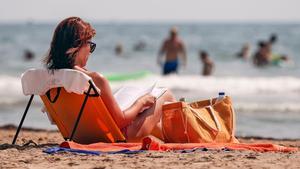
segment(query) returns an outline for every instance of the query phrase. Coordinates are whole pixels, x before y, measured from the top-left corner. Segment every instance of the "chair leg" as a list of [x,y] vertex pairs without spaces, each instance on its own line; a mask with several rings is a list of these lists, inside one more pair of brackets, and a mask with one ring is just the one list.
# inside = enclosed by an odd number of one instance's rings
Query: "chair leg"
[[12,144],[14,145],[17,139],[18,135],[20,131],[24,121],[29,108],[33,99],[34,95],[31,95],[31,96],[27,105],[24,113],[19,125],[13,140]]
[[86,95],[84,99],[84,101],[82,105],[76,121],[73,129],[69,140],[72,141],[74,135],[78,125],[84,109],[86,103],[89,96],[90,92],[92,88],[92,85],[90,85]]

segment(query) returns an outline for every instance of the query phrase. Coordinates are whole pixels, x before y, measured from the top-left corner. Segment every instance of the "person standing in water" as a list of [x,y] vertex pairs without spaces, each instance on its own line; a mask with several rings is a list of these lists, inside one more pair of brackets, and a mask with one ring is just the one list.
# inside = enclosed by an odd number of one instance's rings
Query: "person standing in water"
[[[170,34],[169,38],[164,41],[159,52],[157,60],[158,64],[162,66],[163,68],[163,75],[166,75],[172,73],[178,73],[178,67],[179,59],[183,60],[182,61],[182,64],[185,68],[187,58],[186,53],[185,46],[183,42],[178,36],[178,31],[176,27],[172,27],[170,30]],[[163,64],[162,59],[165,55],[164,63]]]
[[27,48],[24,52],[24,53],[23,57],[25,61],[30,61],[34,59],[35,57],[35,56],[34,52],[28,49]]
[[123,53],[123,47],[122,43],[117,43],[114,50],[116,55],[119,56],[121,56]]
[[269,42],[271,45],[275,44],[278,40],[277,34],[273,33],[270,35]]
[[240,52],[237,53],[237,57],[242,59],[247,60],[250,56],[250,44],[249,43],[245,43],[242,48]]
[[214,64],[213,62],[210,58],[207,52],[205,51],[200,51],[199,54],[200,59],[203,65],[202,74],[204,76],[210,76],[212,73],[214,68]]
[[268,64],[270,61],[270,55],[269,51],[270,49],[270,45],[269,43],[264,41],[259,41],[257,45],[258,45],[258,49],[254,55],[253,57],[253,61],[254,65],[258,67],[262,67],[268,65]]

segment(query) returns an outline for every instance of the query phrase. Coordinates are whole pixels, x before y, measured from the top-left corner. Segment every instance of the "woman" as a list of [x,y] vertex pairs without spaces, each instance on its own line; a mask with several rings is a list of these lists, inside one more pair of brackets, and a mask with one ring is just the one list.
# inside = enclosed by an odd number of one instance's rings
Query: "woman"
[[[108,81],[104,76],[99,73],[90,71],[85,68],[87,62],[90,54],[94,51],[96,44],[90,41],[96,33],[90,24],[77,17],[71,17],[61,21],[55,30],[51,44],[49,54],[45,59],[45,65],[49,70],[53,70],[66,68],[78,70],[86,74],[91,77],[96,85],[101,91],[101,97],[105,105],[110,105],[107,108],[117,124],[129,142],[135,142],[150,134],[152,134],[162,139],[162,133],[160,125],[160,121],[162,113],[162,104],[167,101],[170,102],[175,101],[173,95],[168,91],[158,99],[150,95],[145,95],[141,97],[129,108],[123,112],[120,109],[114,97]],[[151,107],[151,108],[141,113],[140,112],[146,107]]]

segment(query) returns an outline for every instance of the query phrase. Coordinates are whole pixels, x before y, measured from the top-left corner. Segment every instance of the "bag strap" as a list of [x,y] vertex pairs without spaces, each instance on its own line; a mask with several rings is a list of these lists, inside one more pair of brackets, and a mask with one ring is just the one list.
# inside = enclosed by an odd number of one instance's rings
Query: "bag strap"
[[215,113],[215,112],[212,106],[207,106],[206,109],[207,107],[209,111],[213,118],[215,123],[218,130],[219,132],[220,130],[220,125],[219,121],[216,116]]
[[[183,112],[185,111],[181,111],[181,116],[184,129],[184,134],[185,134],[187,139],[187,143],[190,143],[190,140],[187,129],[188,129],[187,120],[187,115],[183,115],[185,114]],[[185,107],[184,109],[186,109]],[[185,116],[185,120],[184,118]]]
[[[194,108],[190,107],[189,107],[192,112],[195,116],[196,117],[203,122],[203,125],[204,123],[207,127],[216,132],[219,132],[220,128],[220,126],[218,120],[215,115],[212,107],[210,106],[208,106],[204,108],[209,109],[208,111],[213,117],[213,121],[215,122],[217,129],[216,129],[210,125],[204,120],[203,121],[202,117],[200,117],[198,113]],[[212,108],[209,108],[210,107]]]
[[234,106],[229,106],[231,107],[232,117],[231,124],[232,128],[231,132],[231,136],[234,137],[235,131],[235,111],[233,107]]
[[213,99],[211,98],[210,100],[209,98],[210,104],[209,106],[205,106],[209,109],[209,111],[213,117],[217,127],[218,131],[220,131],[220,125],[219,121],[216,117],[214,109],[212,106],[217,103],[216,102],[216,100],[214,104],[213,103]]

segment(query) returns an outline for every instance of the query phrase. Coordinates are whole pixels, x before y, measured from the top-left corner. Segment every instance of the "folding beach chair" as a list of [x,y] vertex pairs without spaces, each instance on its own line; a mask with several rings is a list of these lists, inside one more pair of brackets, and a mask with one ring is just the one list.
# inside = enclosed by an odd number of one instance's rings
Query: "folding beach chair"
[[28,103],[13,140],[12,144],[15,144],[16,140],[34,96],[35,95],[39,95],[43,102],[47,112],[51,119],[54,121],[65,140],[74,141],[78,143],[85,144],[100,142],[125,142],[126,140],[106,107],[110,105],[105,105],[100,96],[101,92],[95,85],[91,78],[85,74],[79,71],[70,69],[63,69],[52,71],[44,69],[28,69],[21,77],[23,93],[26,95],[31,95]]

